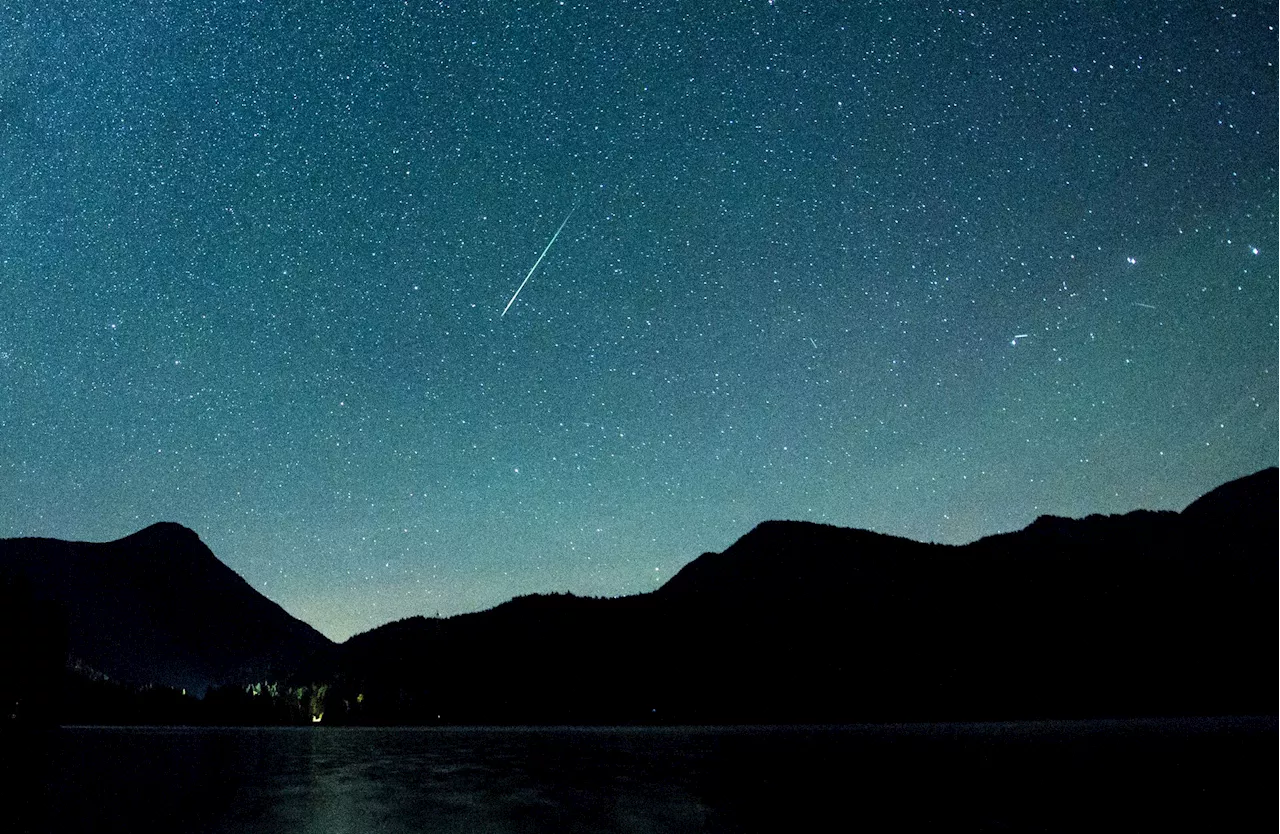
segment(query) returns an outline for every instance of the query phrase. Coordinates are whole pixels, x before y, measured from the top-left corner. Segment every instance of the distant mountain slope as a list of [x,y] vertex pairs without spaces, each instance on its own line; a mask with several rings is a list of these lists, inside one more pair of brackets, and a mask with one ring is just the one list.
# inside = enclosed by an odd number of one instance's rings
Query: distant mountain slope
[[1273,713],[1277,698],[1277,471],[1273,468],[1217,488],[1180,513],[1142,511],[1074,520],[1044,516],[1023,530],[959,546],[929,545],[863,531],[797,522],[764,522],[723,552],[700,555],[653,594],[594,601],[561,595],[519,598],[489,611],[441,620],[412,618],[354,637],[306,675],[333,681],[330,715],[370,721],[583,722],[601,721],[786,722],[1125,715]]
[[386,625],[336,646],[248,586],[184,527],[162,523],[115,542],[97,544],[38,539],[0,540],[0,633],[16,674],[0,692],[15,703],[52,680],[49,659],[69,655],[121,681],[167,684],[199,692],[212,684],[286,678],[309,685],[310,709],[327,722],[408,723],[783,723],[1156,715],[1273,714],[1277,700],[1277,472],[1274,468],[1222,485],[1179,512],[1141,512],[1076,519],[1043,516],[1024,529],[959,546],[931,545],[865,531],[799,522],[764,522],[721,553],[703,553],[654,593],[611,600],[561,595],[520,597],[487,611],[440,620],[417,617]]
[[286,675],[314,651],[332,645],[328,639],[263,596],[215,557],[194,532],[177,524],[161,522],[120,540],[102,544],[32,538],[0,539],[0,573],[11,586],[20,582],[35,599],[49,602],[65,617],[69,656],[112,678],[137,684],[163,684],[202,693],[210,684],[259,680]]

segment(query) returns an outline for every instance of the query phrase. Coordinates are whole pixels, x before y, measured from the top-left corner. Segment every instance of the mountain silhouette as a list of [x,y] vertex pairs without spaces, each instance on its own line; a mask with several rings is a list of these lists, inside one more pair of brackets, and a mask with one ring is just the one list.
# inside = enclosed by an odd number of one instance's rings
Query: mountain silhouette
[[927,544],[865,531],[801,522],[763,522],[723,552],[700,555],[653,593],[616,599],[588,599],[559,594],[522,597],[483,612],[442,619],[410,618],[355,636],[302,671],[300,678],[332,681],[330,717],[375,723],[812,722],[1272,713],[1277,697],[1277,469],[1271,468],[1215,489],[1180,512],[1141,512],[1074,519],[1043,516],[1024,529],[959,546]]
[[[720,553],[703,553],[654,592],[621,598],[586,598],[563,594],[521,596],[489,610],[445,619],[417,617],[390,623],[336,645],[258,593],[214,556],[194,532],[175,524],[158,524],[115,542],[98,544],[27,538],[0,540],[0,640],[10,652],[13,673],[2,694],[33,716],[54,693],[61,657],[126,683],[176,686],[197,693],[224,683],[197,714],[190,705],[150,719],[231,722],[312,721],[379,724],[817,723],[1126,716],[1273,714],[1277,697],[1277,470],[1272,468],[1215,488],[1180,512],[1143,511],[1075,519],[1043,515],[1024,529],[957,546],[931,544],[860,530],[805,522],[765,521]],[[140,700],[129,720],[149,720]],[[80,710],[91,721],[113,713]]]
[[12,594],[29,600],[48,619],[61,619],[65,650],[72,662],[112,679],[137,685],[163,685],[203,694],[209,685],[284,677],[314,652],[331,644],[327,638],[262,595],[215,557],[194,532],[175,523],[158,523],[120,540],[104,543],[71,542],[39,538],[0,539],[0,572]]

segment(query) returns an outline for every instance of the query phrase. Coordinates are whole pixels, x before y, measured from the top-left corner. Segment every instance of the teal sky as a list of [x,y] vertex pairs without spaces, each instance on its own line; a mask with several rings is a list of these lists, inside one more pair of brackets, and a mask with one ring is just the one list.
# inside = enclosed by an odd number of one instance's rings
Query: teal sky
[[[411,614],[459,614],[532,591],[614,595],[650,590],[704,550],[721,550],[763,519],[807,519],[956,544],[1025,525],[1037,516],[1180,507],[1219,483],[1277,463],[1277,37],[1274,5],[1122,2],[988,4],[964,10],[940,4],[759,2],[90,2],[0,3],[0,535],[112,540],[160,519],[186,524],[251,584],[335,639]],[[571,209],[574,214],[504,317],[502,310]]]

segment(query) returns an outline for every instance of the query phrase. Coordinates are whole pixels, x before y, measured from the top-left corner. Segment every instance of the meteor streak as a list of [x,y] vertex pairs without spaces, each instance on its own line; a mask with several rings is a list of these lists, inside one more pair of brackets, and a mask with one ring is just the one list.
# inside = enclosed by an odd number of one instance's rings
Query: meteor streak
[[532,276],[547,253],[550,249],[576,209],[577,204],[575,203],[560,225],[515,292],[500,315],[500,318],[504,316]]

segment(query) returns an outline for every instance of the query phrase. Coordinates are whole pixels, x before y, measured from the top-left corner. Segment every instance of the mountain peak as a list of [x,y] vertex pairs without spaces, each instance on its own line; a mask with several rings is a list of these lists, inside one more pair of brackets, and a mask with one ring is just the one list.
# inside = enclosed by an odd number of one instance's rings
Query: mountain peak
[[124,538],[124,540],[173,540],[200,541],[198,534],[193,530],[176,522],[163,521],[152,524]]
[[1221,517],[1223,521],[1229,516],[1255,517],[1262,512],[1274,514],[1275,509],[1274,500],[1280,473],[1277,467],[1270,467],[1220,485],[1189,504],[1183,511],[1184,515],[1196,517]]
[[1223,556],[1231,556],[1231,547],[1224,543],[1236,538],[1263,541],[1270,540],[1273,548],[1277,539],[1277,502],[1278,468],[1272,467],[1219,486],[1188,505],[1181,513],[1181,517],[1200,532],[1202,547],[1207,551]]
[[0,569],[25,577],[36,597],[57,603],[64,615],[70,655],[116,679],[138,684],[156,683],[202,691],[210,684],[250,681],[287,674],[312,652],[330,645],[328,640],[252,588],[241,576],[221,561],[194,531],[180,524],[162,521],[116,541],[101,543],[52,540],[0,540]]

